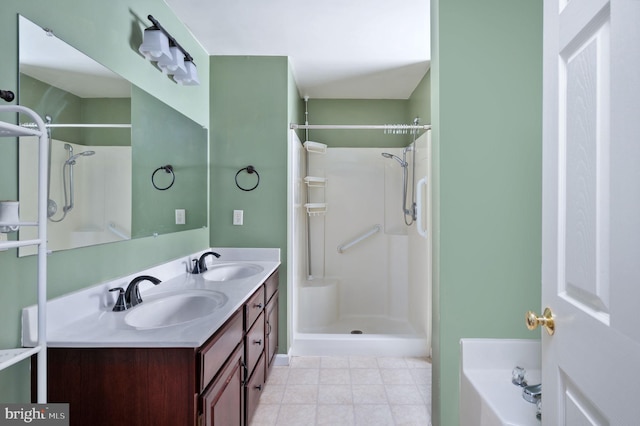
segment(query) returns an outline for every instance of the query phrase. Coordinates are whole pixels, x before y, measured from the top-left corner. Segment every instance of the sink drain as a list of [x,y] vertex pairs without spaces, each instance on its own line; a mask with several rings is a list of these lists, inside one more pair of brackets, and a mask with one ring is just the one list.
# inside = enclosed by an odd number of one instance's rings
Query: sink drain
[[363,331],[359,330],[353,330],[349,333],[352,334],[363,334]]

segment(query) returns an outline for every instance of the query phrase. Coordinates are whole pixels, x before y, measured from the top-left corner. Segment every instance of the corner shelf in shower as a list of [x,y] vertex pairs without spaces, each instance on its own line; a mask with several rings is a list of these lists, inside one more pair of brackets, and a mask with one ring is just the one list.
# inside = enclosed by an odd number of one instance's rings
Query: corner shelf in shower
[[326,214],[327,210],[327,204],[325,203],[307,203],[303,205],[306,209],[309,216],[318,216]]
[[28,246],[38,246],[37,270],[38,344],[34,347],[24,348],[12,348],[0,349],[0,371],[32,356],[37,354],[37,403],[46,403],[47,397],[47,367],[46,358],[47,354],[46,333],[46,296],[47,274],[47,240],[46,236],[47,224],[47,174],[48,140],[46,127],[40,116],[30,109],[19,105],[1,105],[0,113],[14,113],[25,114],[36,122],[35,128],[27,128],[10,123],[0,121],[0,138],[31,136],[38,137],[39,141],[38,216],[37,222],[28,222],[10,223],[5,225],[38,226],[38,238],[24,241],[0,241],[0,250]]
[[304,148],[309,152],[312,153],[324,154],[326,153],[327,145],[325,144],[319,143],[317,142],[307,141],[303,143]]
[[305,176],[304,180],[305,182],[309,188],[324,188],[326,185],[327,179],[322,177]]

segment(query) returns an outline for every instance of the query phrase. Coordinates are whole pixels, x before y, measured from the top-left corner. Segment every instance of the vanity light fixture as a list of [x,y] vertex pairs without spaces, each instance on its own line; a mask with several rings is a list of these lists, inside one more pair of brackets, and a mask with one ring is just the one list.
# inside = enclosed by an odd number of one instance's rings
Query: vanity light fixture
[[152,61],[171,60],[171,53],[169,47],[169,38],[155,25],[144,30],[143,41],[139,48],[140,53],[144,55],[146,59]]
[[191,56],[161,25],[152,15],[148,15],[148,19],[152,22],[152,26],[145,29],[144,32],[143,42],[138,49],[147,59],[153,62],[157,62],[157,66],[167,75],[172,75],[174,80],[181,85],[199,85],[199,81],[196,67]]
[[184,61],[185,70],[183,71],[177,70],[173,76],[173,78],[178,84],[183,85],[199,85],[199,81],[195,64],[191,61]]
[[185,72],[186,70],[184,59],[184,55],[177,46],[169,46],[170,54],[170,58],[164,57],[159,60],[157,64],[160,69],[167,75],[174,75],[180,72]]

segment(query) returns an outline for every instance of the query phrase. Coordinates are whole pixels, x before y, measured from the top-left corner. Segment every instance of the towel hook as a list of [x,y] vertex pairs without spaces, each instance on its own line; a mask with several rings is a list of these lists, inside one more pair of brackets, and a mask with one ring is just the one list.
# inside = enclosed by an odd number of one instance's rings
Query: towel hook
[[[166,165],[160,167],[155,170],[152,174],[151,180],[154,187],[155,188],[159,190],[166,190],[172,187],[175,181],[175,174],[172,166],[170,165]],[[159,187],[155,182],[155,177],[156,173],[161,170],[164,170],[167,174],[171,174],[171,181],[169,185],[165,187]]]
[[[240,189],[244,191],[251,191],[255,189],[259,185],[260,181],[260,176],[256,169],[251,165],[248,165],[248,166],[239,170],[238,171],[235,176],[235,180],[236,186]],[[245,188],[241,186],[238,182],[238,175],[245,170],[248,174],[254,174],[254,172],[257,177],[257,180],[254,186],[250,188]]]

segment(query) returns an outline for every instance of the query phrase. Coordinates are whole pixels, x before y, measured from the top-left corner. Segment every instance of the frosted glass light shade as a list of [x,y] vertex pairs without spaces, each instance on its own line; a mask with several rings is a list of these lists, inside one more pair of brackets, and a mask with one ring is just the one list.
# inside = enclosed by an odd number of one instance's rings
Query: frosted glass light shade
[[199,81],[195,64],[191,61],[185,61],[184,63],[186,70],[183,72],[176,72],[173,77],[176,82],[181,85],[190,85],[192,86],[199,85]]
[[151,27],[144,30],[143,41],[138,50],[150,61],[159,61],[160,59],[169,60],[171,59],[171,53],[169,47],[169,41],[167,37],[163,32],[156,28]]
[[186,72],[186,68],[184,60],[184,54],[179,48],[175,46],[170,46],[170,51],[171,57],[169,58],[164,57],[158,60],[158,67],[166,74],[171,75],[182,72]]

